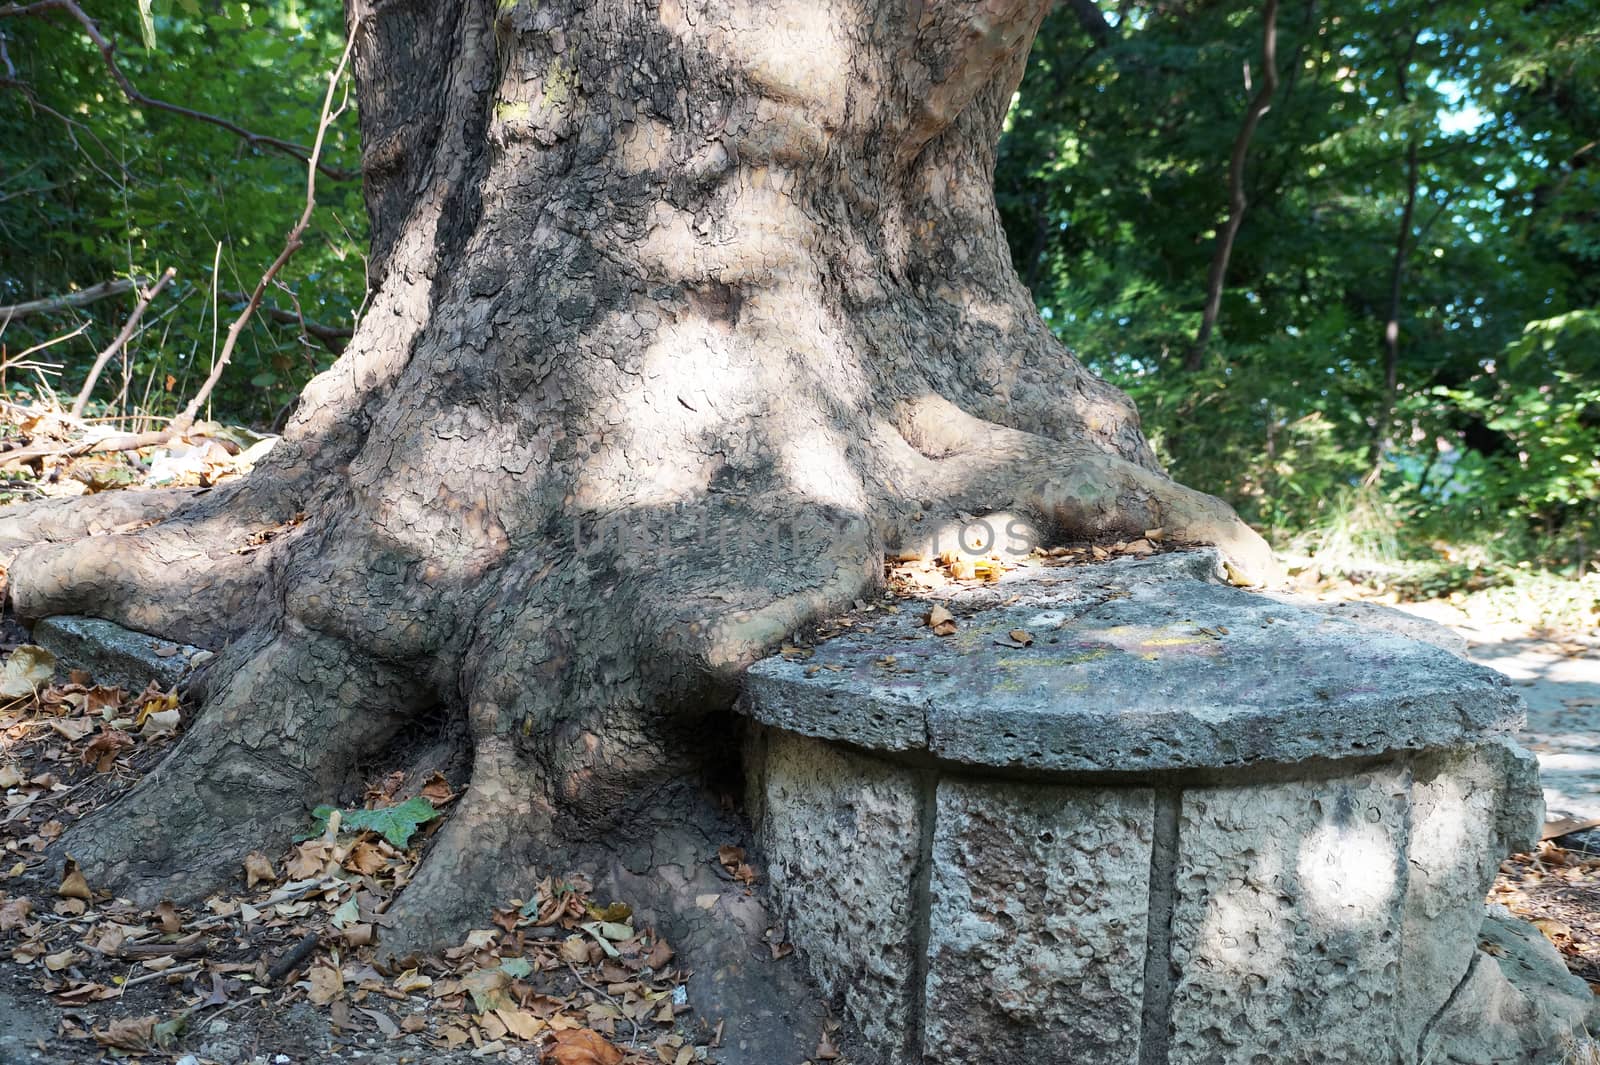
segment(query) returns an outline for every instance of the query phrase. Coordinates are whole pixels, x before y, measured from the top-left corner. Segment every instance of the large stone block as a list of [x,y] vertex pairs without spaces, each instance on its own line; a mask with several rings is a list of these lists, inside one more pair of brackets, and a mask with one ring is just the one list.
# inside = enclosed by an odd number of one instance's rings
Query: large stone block
[[34,625],[32,640],[54,653],[64,666],[82,669],[90,673],[96,683],[138,692],[153,679],[167,689],[177,683],[192,667],[211,655],[200,648],[172,642],[98,618],[64,615],[42,619]]
[[938,637],[909,603],[896,614],[864,612],[802,663],[772,658],[753,668],[740,707],[768,740],[751,746],[752,806],[793,940],[876,1053],[900,1065],[1555,1065],[1588,1000],[1539,941],[1508,925],[1498,959],[1479,949],[1483,897],[1500,859],[1536,836],[1541,808],[1533,760],[1510,741],[1523,714],[1504,678],[1455,658],[1438,635],[1374,615],[1378,630],[1225,584],[1216,554],[1200,550],[1147,560],[1006,573],[997,583],[941,588],[928,595],[958,618],[955,633]]
[[1423,1065],[1547,1065],[1590,1060],[1567,1052],[1595,1009],[1594,995],[1584,981],[1570,973],[1554,947],[1534,928],[1505,914],[1486,917],[1478,933],[1484,948],[1474,952],[1468,971],[1442,1010],[1432,1019],[1417,1042],[1417,1061]]
[[1398,987],[1401,965],[1401,920],[1406,883],[1410,774],[1405,767],[1389,766],[1338,779],[1195,789],[1184,793],[1179,826],[1171,940],[1176,979],[1171,1005],[1170,1065],[1377,1065],[1401,1061]]
[[909,1045],[913,978],[921,965],[916,955],[913,889],[922,835],[922,796],[917,774],[804,737],[769,731],[753,740],[751,796],[770,880],[791,941],[801,947],[809,969],[827,994],[838,997],[869,1043],[890,1054]]
[[1415,1046],[1451,992],[1465,977],[1478,955],[1483,902],[1502,858],[1511,851],[1530,849],[1539,834],[1543,805],[1537,781],[1537,763],[1531,754],[1502,741],[1483,746],[1420,756],[1413,764],[1407,879],[1401,935],[1401,1036],[1406,1045]]
[[940,782],[934,835],[925,1014],[925,1062],[952,1065],[991,1065],[997,1061],[1039,1065],[1136,1065],[1138,1060],[1148,917],[1153,795],[1149,789],[1103,790],[1037,786],[1027,782]]
[[[883,615],[825,642],[804,662],[771,657],[750,669],[743,710],[774,728],[884,751],[924,751],[948,763],[1059,772],[1121,772],[1214,769],[1350,758],[1477,744],[1486,736],[1515,734],[1525,710],[1505,678],[1435,646],[1195,577],[1195,564],[1216,555],[1199,552],[1160,560],[1013,572],[985,588],[949,592],[937,598],[958,617],[955,634],[939,637],[923,623],[920,605]],[[1030,634],[1026,647],[1007,638],[1016,629]]]

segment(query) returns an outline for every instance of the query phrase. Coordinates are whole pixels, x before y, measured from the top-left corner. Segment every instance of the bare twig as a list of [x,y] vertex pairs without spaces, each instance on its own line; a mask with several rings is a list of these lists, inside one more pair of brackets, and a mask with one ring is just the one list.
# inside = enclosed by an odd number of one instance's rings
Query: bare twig
[[29,347],[17,355],[6,358],[3,364],[3,368],[18,368],[32,354],[56,345],[79,335],[85,331],[91,323],[83,322],[73,330]]
[[320,941],[320,934],[314,931],[308,933],[292,948],[269,968],[266,982],[270,985],[278,984],[305,962],[318,946]]
[[629,1013],[617,999],[601,988],[585,980],[575,966],[569,962],[568,968],[575,980],[583,987],[604,999],[616,1008],[629,1023],[632,1029],[632,1044],[637,1045],[640,1039],[640,1030],[637,1023]]
[[[354,332],[353,328],[333,326],[307,319],[297,310],[289,310],[270,304],[262,303],[258,309],[263,315],[275,322],[298,326],[303,334],[316,340],[331,353],[335,355],[341,354],[344,346],[342,342],[352,337]],[[222,296],[232,302],[248,301],[249,295],[239,292],[222,292]]]
[[175,268],[168,267],[154,285],[140,293],[139,300],[114,341],[100,352],[90,370],[70,410],[70,414],[76,418],[81,416],[94,387],[105,366],[113,356],[121,350],[130,338],[148,306],[175,275]]
[[40,100],[32,86],[13,77],[0,77],[0,88],[11,88],[21,92],[28,102],[29,106],[50,116],[62,123],[69,141],[90,166],[113,187],[120,187],[129,182],[131,177],[125,166],[120,167],[121,177],[111,174],[86,150],[78,138],[77,131],[82,131],[100,150],[104,157],[115,162],[116,158],[105,143],[90,127],[51,107]]
[[[1383,471],[1383,457],[1398,394],[1398,369],[1400,354],[1400,319],[1403,306],[1403,286],[1407,259],[1415,245],[1413,229],[1420,173],[1417,132],[1413,129],[1406,132],[1406,192],[1390,273],[1389,309],[1383,335],[1383,387],[1373,422],[1368,451],[1369,471],[1362,483],[1366,485],[1375,484]],[[1407,71],[1417,45],[1418,37],[1414,32],[1396,68],[1397,98],[1402,108],[1409,103]]]
[[39,313],[48,313],[85,306],[109,298],[133,291],[139,282],[131,279],[116,279],[102,282],[79,291],[0,307],[0,320],[16,319]]
[[[222,349],[215,361],[207,378],[185,409],[172,423],[173,431],[181,433],[192,425],[200,409],[207,400],[230,361],[237,340],[276,276],[302,245],[305,231],[315,210],[315,188],[318,163],[327,129],[346,105],[341,104],[337,112],[333,112],[333,100],[351,55],[359,28],[359,19],[351,27],[346,46],[328,84],[308,165],[305,203],[299,218],[286,237],[284,247],[259,280],[246,305],[231,325]],[[39,0],[43,3],[57,0]]]
[[94,453],[129,451],[156,446],[170,442],[177,434],[169,429],[133,434],[114,434],[93,438],[62,446],[41,446],[20,448],[15,450],[0,452],[0,468],[22,465],[43,458],[68,458]]
[[121,991],[125,992],[127,988],[151,982],[176,975],[185,975],[198,972],[202,967],[199,961],[184,965],[177,965],[161,970],[153,971],[125,980],[121,987]]
[[0,5],[0,18],[41,15],[50,11],[61,11],[76,20],[99,51],[112,77],[129,100],[138,105],[178,115],[224,129],[252,145],[270,148],[313,165],[333,180],[350,180],[358,175],[352,172],[313,162],[314,153],[296,143],[250,131],[225,118],[147,96],[132,83],[116,60],[114,43],[106,37],[95,20],[86,14],[75,0],[36,0],[32,3]]

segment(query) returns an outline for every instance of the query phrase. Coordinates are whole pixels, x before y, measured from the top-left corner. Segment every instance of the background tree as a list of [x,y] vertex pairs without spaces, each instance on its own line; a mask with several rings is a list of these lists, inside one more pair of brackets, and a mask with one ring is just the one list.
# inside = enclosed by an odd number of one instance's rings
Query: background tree
[[1281,83],[1249,141],[1242,186],[1250,207],[1237,232],[1208,361],[1198,371],[1178,365],[1205,318],[1207,258],[1230,215],[1227,146],[1234,144],[1259,84],[1262,7],[1255,3],[1101,5],[1087,22],[1078,6],[1047,18],[1002,144],[996,191],[1019,269],[1056,333],[1138,401],[1158,451],[1181,479],[1220,493],[1283,540],[1336,521],[1376,465],[1375,497],[1422,552],[1433,537],[1478,541],[1487,527],[1506,555],[1586,558],[1596,523],[1596,425],[1588,342],[1595,304],[1594,215],[1599,199],[1590,164],[1597,132],[1595,4],[1578,1],[1552,4],[1290,5],[1277,13]]

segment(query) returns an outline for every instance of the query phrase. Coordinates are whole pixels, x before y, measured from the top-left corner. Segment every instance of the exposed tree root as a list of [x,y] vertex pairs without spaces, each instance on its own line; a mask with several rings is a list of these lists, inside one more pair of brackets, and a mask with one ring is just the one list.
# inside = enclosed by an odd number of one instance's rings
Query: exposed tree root
[[241,859],[252,849],[285,845],[296,831],[306,829],[308,805],[338,795],[361,752],[381,745],[427,701],[412,678],[354,652],[341,642],[307,631],[288,630],[247,640],[228,648],[213,667],[221,674],[208,705],[170,755],[123,799],[75,826],[55,846],[57,856],[70,856],[140,903],[199,897],[239,874]]
[[929,461],[923,474],[930,482],[927,492],[940,492],[949,507],[968,512],[1010,508],[1034,518],[1052,539],[1070,540],[1142,535],[1143,531],[1160,527],[1174,540],[1218,545],[1242,574],[1257,582],[1268,582],[1277,573],[1269,545],[1220,500],[1186,487],[1154,470],[1103,451],[1012,429],[972,416],[942,397],[929,395],[899,405],[898,427],[906,442]]
[[25,620],[75,612],[104,617],[136,629],[214,649],[256,627],[274,614],[274,581],[269,563],[300,530],[291,525],[241,524],[225,511],[173,520],[149,527],[28,548],[18,553],[12,565],[11,603],[17,614]]
[[170,488],[141,491],[114,491],[73,498],[45,500],[6,507],[0,514],[0,564],[9,565],[19,551],[41,543],[68,542],[89,536],[128,530],[165,518],[203,490]]

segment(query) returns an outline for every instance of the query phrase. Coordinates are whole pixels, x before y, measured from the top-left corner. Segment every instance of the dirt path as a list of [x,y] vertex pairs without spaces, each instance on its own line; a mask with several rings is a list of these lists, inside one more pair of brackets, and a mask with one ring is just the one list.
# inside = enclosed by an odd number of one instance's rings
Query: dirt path
[[1528,722],[1520,740],[1537,755],[1550,818],[1565,814],[1580,818],[1600,818],[1600,635],[1593,633],[1547,633],[1520,624],[1479,622],[1446,603],[1401,604],[1400,609],[1448,626],[1467,639],[1470,659],[1510,676],[1528,703]]

